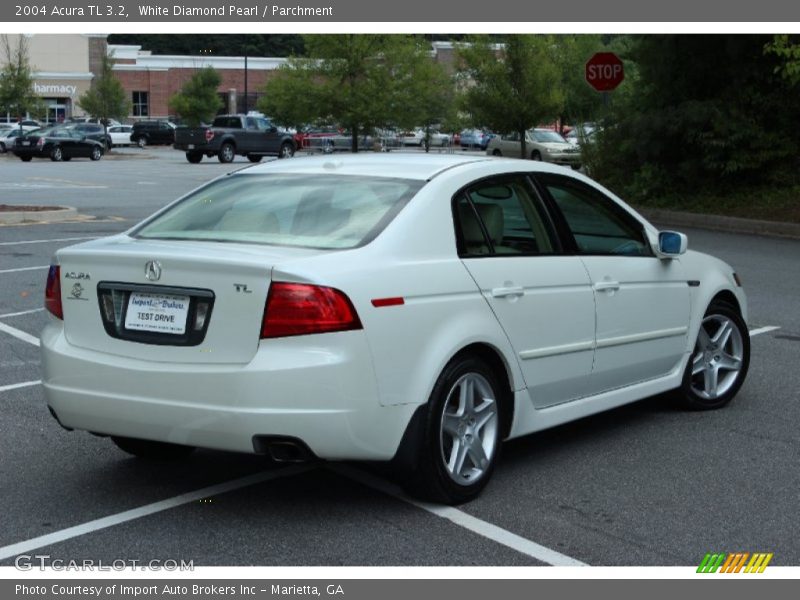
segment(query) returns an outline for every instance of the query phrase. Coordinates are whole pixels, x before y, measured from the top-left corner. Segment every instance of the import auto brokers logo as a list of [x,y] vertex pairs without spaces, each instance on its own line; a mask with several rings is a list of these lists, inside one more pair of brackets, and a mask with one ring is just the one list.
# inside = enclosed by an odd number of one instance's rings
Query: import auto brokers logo
[[736,553],[707,553],[704,557],[697,569],[696,573],[737,573],[741,572],[746,573],[763,573],[773,556],[773,553],[755,553],[740,552]]

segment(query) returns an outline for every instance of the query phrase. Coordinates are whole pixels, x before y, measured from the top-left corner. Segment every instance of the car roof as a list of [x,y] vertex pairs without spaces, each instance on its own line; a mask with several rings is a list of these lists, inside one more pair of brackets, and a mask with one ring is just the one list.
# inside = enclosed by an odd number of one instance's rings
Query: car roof
[[387,177],[420,180],[429,180],[446,170],[465,165],[495,160],[493,157],[468,155],[416,153],[403,154],[399,153],[386,153],[384,154],[365,154],[318,157],[297,157],[290,160],[276,160],[239,170],[248,174],[263,173],[332,174]]

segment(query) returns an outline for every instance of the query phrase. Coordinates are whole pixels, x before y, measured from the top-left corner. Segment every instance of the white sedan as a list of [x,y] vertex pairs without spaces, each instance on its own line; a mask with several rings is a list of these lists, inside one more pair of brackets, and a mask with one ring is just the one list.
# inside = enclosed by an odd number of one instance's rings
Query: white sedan
[[716,258],[687,250],[684,234],[657,230],[612,193],[585,177],[546,163],[484,157],[385,154],[270,162],[223,176],[184,196],[127,232],[59,250],[49,271],[45,304],[53,317],[41,335],[44,390],[52,415],[65,427],[109,436],[123,450],[142,457],[177,458],[198,447],[272,455],[275,460],[393,460],[415,492],[437,501],[457,503],[474,498],[491,478],[501,442],[667,391],[692,409],[712,409],[727,405],[743,383],[750,362],[745,297],[735,270]]
[[531,158],[532,160],[549,162],[578,169],[581,165],[581,156],[580,149],[566,140],[558,132],[548,129],[537,129],[526,130],[526,156],[521,155],[521,147],[519,133],[513,133],[492,138],[487,145],[486,154],[498,157]]
[[128,125],[114,125],[108,127],[108,134],[110,135],[112,146],[129,146],[134,144],[131,140],[132,126]]

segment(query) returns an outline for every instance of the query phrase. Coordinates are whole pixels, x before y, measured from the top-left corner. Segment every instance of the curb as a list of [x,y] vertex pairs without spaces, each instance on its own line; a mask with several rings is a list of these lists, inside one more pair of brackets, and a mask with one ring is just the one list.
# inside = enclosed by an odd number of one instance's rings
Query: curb
[[667,226],[696,228],[733,233],[747,234],[796,239],[800,239],[800,224],[794,223],[759,220],[715,215],[633,207],[649,220]]
[[78,212],[76,208],[64,206],[57,210],[39,211],[14,211],[0,212],[0,225],[8,225],[37,222],[44,222],[48,223],[65,221],[77,218]]

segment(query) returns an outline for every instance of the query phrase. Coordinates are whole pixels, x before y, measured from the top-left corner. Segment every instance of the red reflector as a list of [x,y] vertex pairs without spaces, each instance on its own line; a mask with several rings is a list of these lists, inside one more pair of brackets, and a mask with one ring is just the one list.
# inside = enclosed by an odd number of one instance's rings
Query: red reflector
[[60,277],[60,266],[56,265],[51,265],[49,269],[46,286],[45,295],[45,308],[56,317],[63,320],[63,312],[61,296]]
[[260,338],[271,338],[361,329],[361,322],[349,298],[342,291],[332,288],[314,285],[280,282],[273,282],[270,287],[265,308]]
[[384,307],[402,305],[404,304],[404,297],[390,297],[388,298],[373,299],[371,302],[374,307]]

